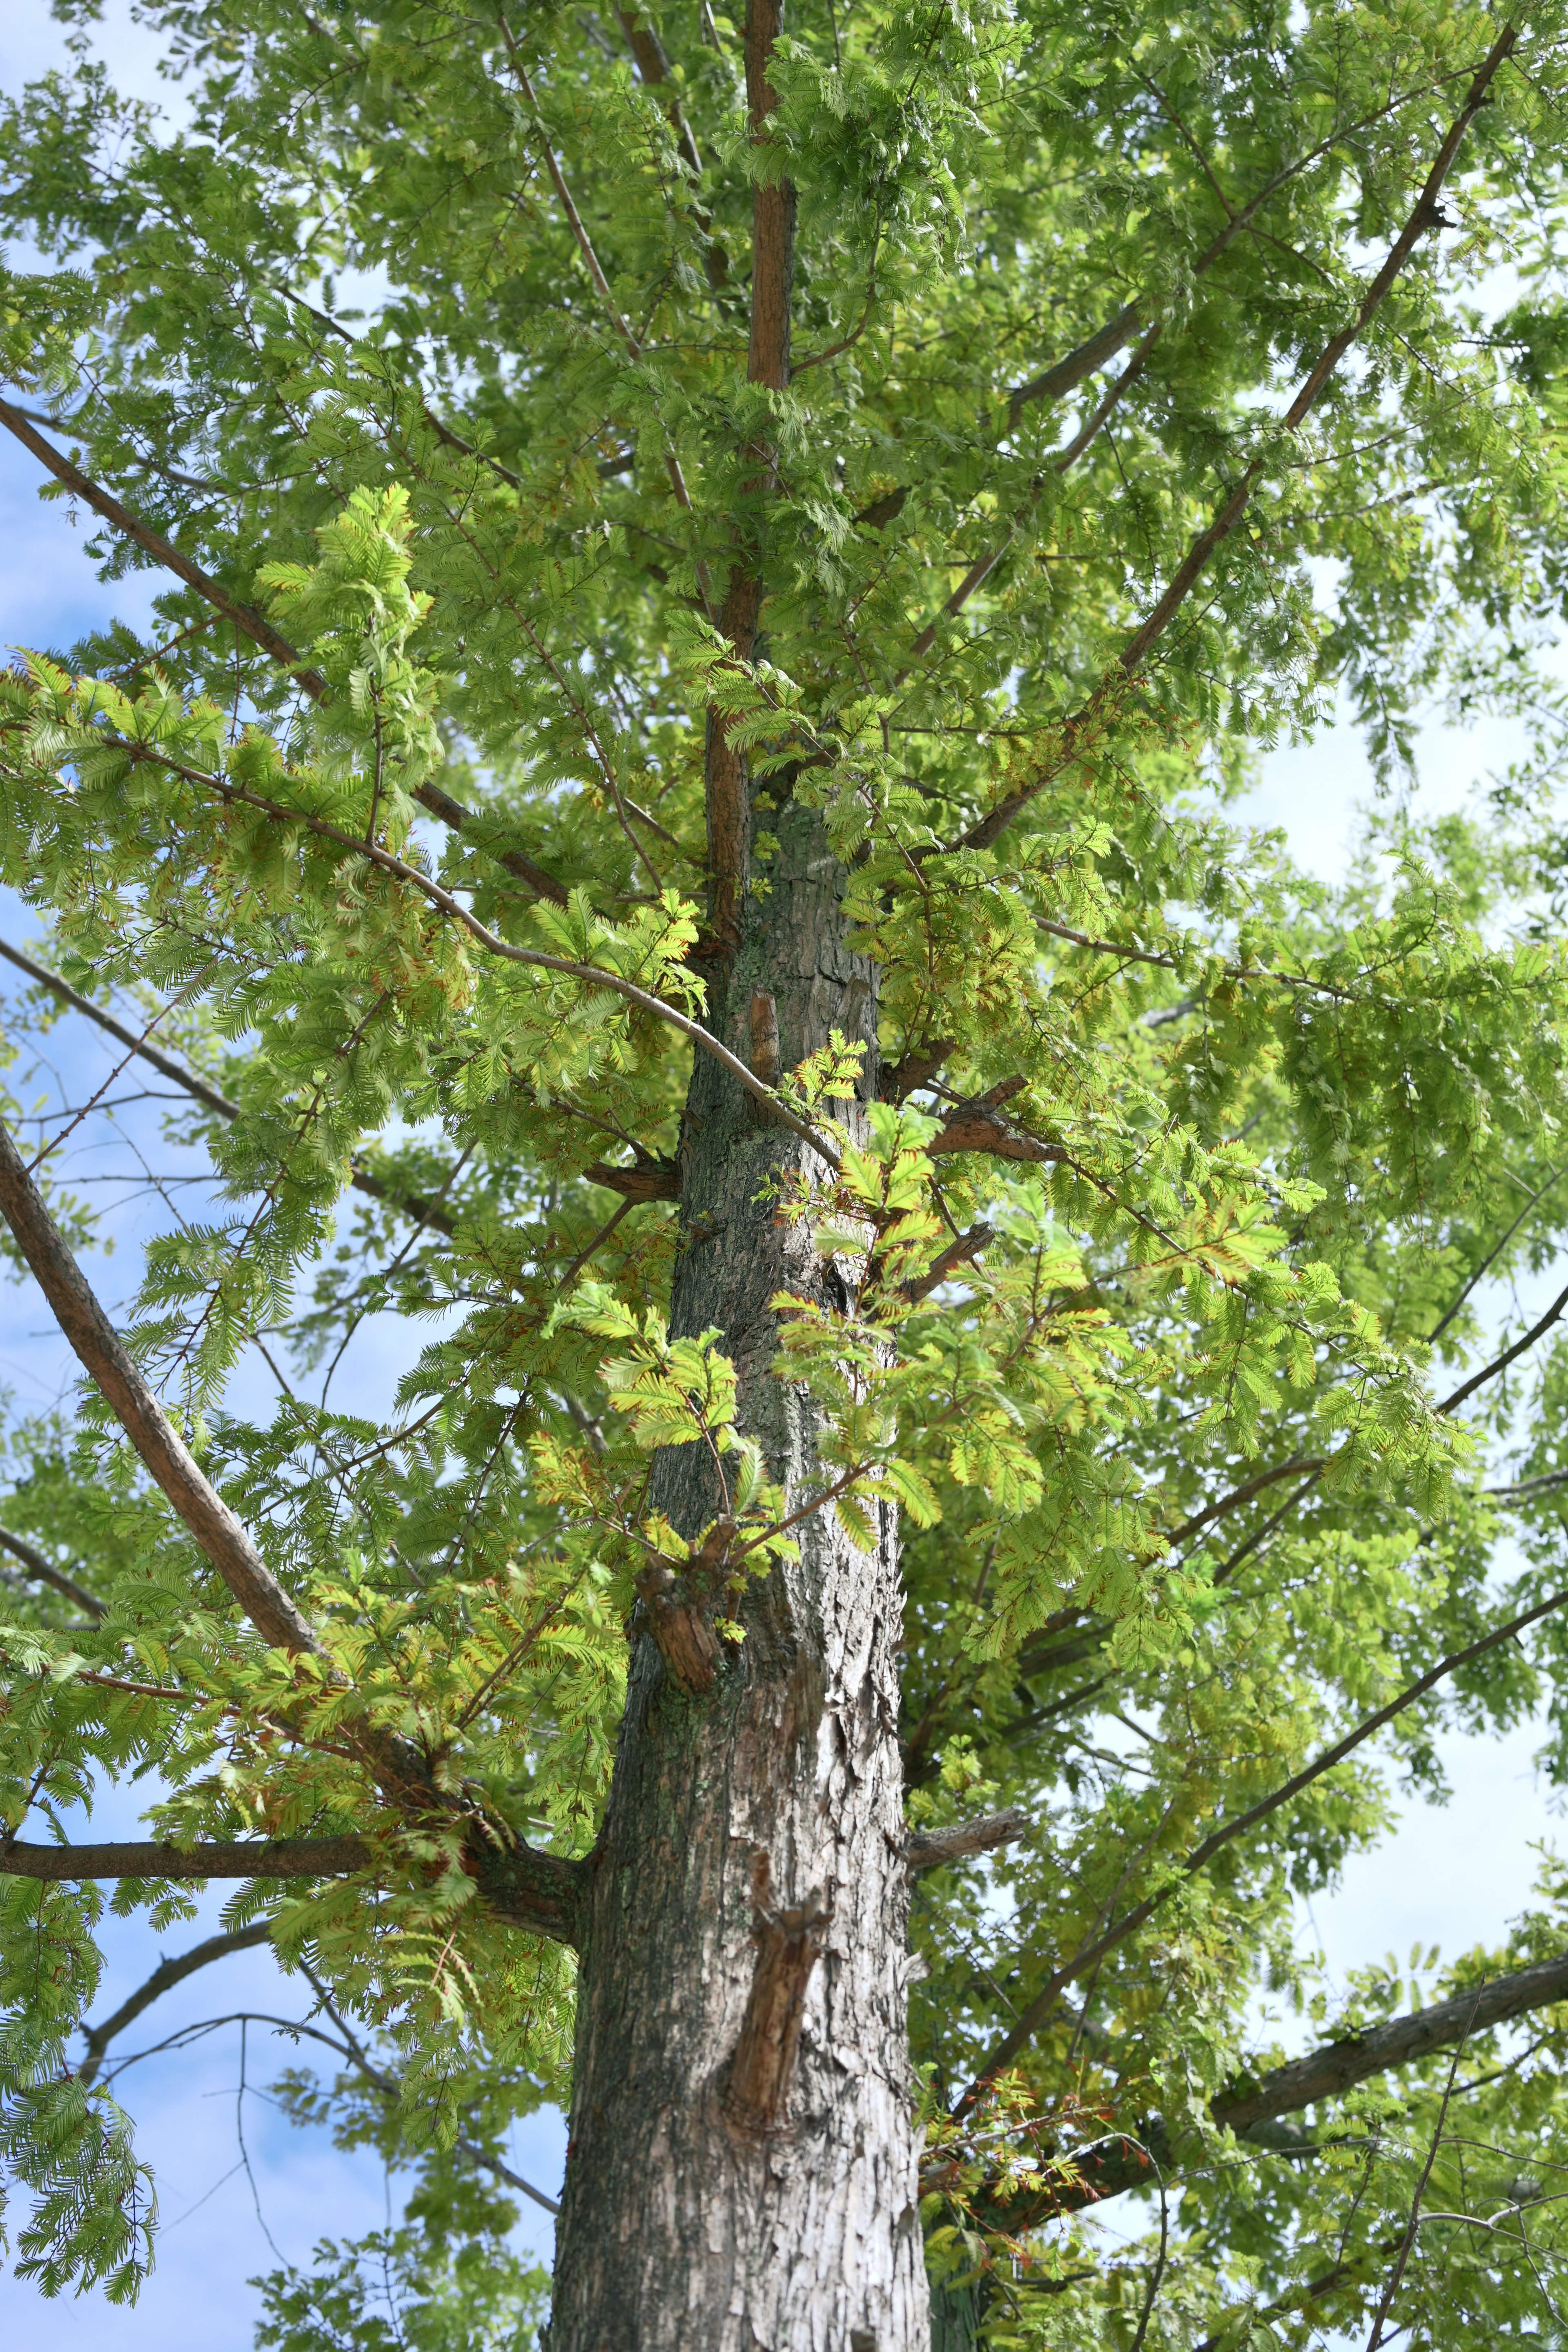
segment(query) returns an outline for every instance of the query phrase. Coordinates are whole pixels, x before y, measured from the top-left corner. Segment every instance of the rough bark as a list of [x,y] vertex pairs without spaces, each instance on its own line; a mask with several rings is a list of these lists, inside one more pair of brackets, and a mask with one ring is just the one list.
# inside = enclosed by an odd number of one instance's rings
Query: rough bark
[[[628,1693],[611,1795],[584,1900],[570,2142],[555,2271],[551,2352],[929,2352],[930,2333],[907,2034],[908,1878],[897,1737],[900,1594],[896,1522],[882,1509],[874,1553],[858,1551],[830,1511],[800,1522],[798,1559],[779,1563],[733,1604],[746,1638],[721,1643],[712,1622],[726,1548],[721,1498],[703,1448],[667,1449],[656,1463],[651,1501],[689,1542],[711,1530],[696,1563],[656,1562],[640,1582]],[[682,1231],[670,1314],[677,1335],[717,1328],[737,1370],[741,1418],[795,1512],[824,1486],[817,1409],[801,1388],[773,1376],[781,1288],[842,1310],[861,1268],[817,1255],[812,1217],[783,1214],[784,1195],[821,1184],[824,1162],[708,1055],[688,1092],[678,1177]],[[767,1084],[839,1032],[866,1044],[865,1097],[876,1091],[876,972],[846,945],[845,881],[815,814],[787,800],[768,823],[779,844],[762,892],[753,890],[751,782],[715,709],[707,729],[710,1026]],[[750,383],[781,394],[788,384],[795,194],[764,156],[753,203]],[[752,657],[763,623],[767,499],[773,456],[762,432],[743,446],[745,488],[721,624],[737,656]],[[770,144],[768,63],[782,24],[781,0],[748,0],[745,54],[752,146]]]
[[[777,1566],[741,1603],[743,1644],[717,1644],[711,1684],[686,1689],[649,1625],[638,1628],[611,1801],[585,1902],[570,2143],[556,2270],[552,2352],[925,2352],[929,2340],[906,2024],[907,1875],[896,1731],[900,1606],[896,1528],[885,1512],[875,1555],[855,1551],[829,1513],[802,1523],[799,1560]],[[681,1154],[683,1235],[671,1320],[680,1333],[719,1326],[739,1373],[742,1417],[796,1507],[818,1486],[816,1409],[797,1388],[772,1376],[778,1336],[769,1300],[781,1286],[841,1307],[858,1269],[816,1256],[809,1218],[789,1224],[764,1188],[821,1176],[813,1154],[757,1112],[721,1067],[704,1058],[689,1097]],[[874,1040],[874,973],[844,946],[843,880],[812,814],[788,804],[772,822],[781,842],[766,897],[748,901],[745,943],[717,987],[710,1019],[738,1051],[776,1031],[784,1067],[826,1042],[830,1028]],[[719,1501],[697,1447],[667,1451],[656,1466],[657,1502],[690,1540],[714,1519]],[[701,1616],[703,1598],[676,1580],[661,1599]],[[752,1026],[756,995],[771,998],[773,1017]]]

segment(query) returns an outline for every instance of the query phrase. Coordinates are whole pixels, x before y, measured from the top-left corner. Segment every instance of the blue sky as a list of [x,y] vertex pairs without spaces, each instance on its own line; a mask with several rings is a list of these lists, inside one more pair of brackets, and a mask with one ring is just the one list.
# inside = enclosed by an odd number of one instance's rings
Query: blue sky
[[[303,2264],[320,2235],[351,2236],[380,2224],[399,2193],[370,2158],[334,2152],[325,2134],[291,2128],[263,2095],[289,2049],[252,2028],[243,2120],[252,2179],[236,2168],[239,2032],[229,2027],[186,2053],[136,2066],[122,2086],[157,2177],[165,2224],[154,2275],[134,2311],[112,2311],[95,2300],[47,2303],[11,2275],[0,2275],[0,2332],[41,2352],[247,2352],[256,2309],[247,2278],[281,2257]],[[1453,1954],[1499,1934],[1529,1897],[1535,1842],[1556,1832],[1530,1763],[1534,1734],[1527,1726],[1501,1743],[1449,1740],[1443,1748],[1455,1794],[1448,1807],[1408,1806],[1390,1843],[1352,1864],[1338,1892],[1315,1904],[1304,1931],[1319,1939],[1332,1976],[1393,1950],[1403,1964],[1416,1941]],[[112,614],[138,622],[147,614],[157,583],[145,572],[106,591],[83,553],[87,527],[62,504],[40,504],[36,461],[0,435],[0,645],[61,646]],[[1272,754],[1249,808],[1259,822],[1285,825],[1298,856],[1327,876],[1340,870],[1371,778],[1354,735],[1337,730],[1315,744]],[[300,2018],[309,2005],[265,1954],[248,1954],[191,1980],[146,2016],[125,2047],[142,2047],[200,2019],[246,2007]],[[0,1379],[21,1401],[40,1403],[68,1392],[73,1370],[36,1295],[0,1288]],[[1457,805],[1479,773],[1508,754],[1500,738],[1430,735],[1423,746],[1423,804]],[[10,0],[0,83],[13,91],[59,53],[62,37],[42,0]],[[92,1269],[111,1306],[134,1289],[138,1235],[164,1213],[156,1201],[127,1199],[112,1216],[120,1247]],[[100,2015],[152,1970],[161,1945],[142,1925],[112,1927]],[[118,5],[107,10],[101,41],[122,86],[156,94],[150,48]],[[512,2154],[519,2169],[549,2189],[559,2184],[564,2140],[559,2117],[547,2114],[518,2128]],[[384,1328],[368,1335],[354,1379],[368,1402],[427,1337]],[[52,1037],[61,1083],[105,1075],[104,1040],[72,1019]],[[128,1111],[125,1128],[168,1170],[176,1159],[158,1144],[155,1109]],[[26,909],[0,895],[0,935],[24,944],[33,929]],[[94,1816],[99,1835],[130,1830],[133,1809],[115,1804]],[[522,2237],[547,2253],[548,2217],[530,2208]],[[183,1950],[210,1929],[194,1925],[163,1938],[163,1949]],[[211,1895],[203,1913],[215,1923],[221,1897]]]

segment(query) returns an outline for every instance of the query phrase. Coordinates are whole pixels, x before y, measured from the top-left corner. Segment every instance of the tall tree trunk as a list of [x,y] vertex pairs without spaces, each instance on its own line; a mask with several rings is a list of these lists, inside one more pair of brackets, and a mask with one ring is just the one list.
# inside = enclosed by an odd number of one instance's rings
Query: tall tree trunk
[[[744,1643],[724,1648],[712,1633],[712,1596],[679,1579],[646,1592],[607,1816],[595,1853],[579,1975],[574,2082],[551,2337],[554,2352],[928,2352],[930,2336],[907,2038],[907,1899],[897,1726],[900,1600],[896,1519],[884,1508],[874,1555],[854,1549],[829,1510],[801,1522],[798,1559],[778,1564],[739,1603]],[[821,1487],[817,1409],[799,1387],[773,1377],[780,1288],[842,1308],[856,1271],[818,1256],[812,1218],[778,1215],[778,1188],[820,1180],[824,1166],[707,1056],[697,1057],[682,1126],[682,1233],[670,1321],[677,1336],[717,1327],[738,1371],[741,1427],[757,1439],[794,1511]],[[752,889],[752,810],[745,762],[710,711],[705,755],[710,862],[709,1023],[768,1080],[841,1033],[867,1044],[865,1091],[876,1087],[876,972],[845,945],[844,876],[813,813],[788,802],[770,824],[780,844],[761,893]],[[795,190],[766,172],[754,190],[749,380],[781,394],[788,386]],[[722,627],[742,657],[752,656],[763,609],[770,448],[758,440],[724,602]],[[690,1444],[658,1458],[651,1500],[689,1540],[716,1518],[721,1497],[702,1448]],[[765,150],[776,99],[767,79],[783,0],[749,0],[744,41],[752,144]]]
[[[648,1632],[638,1638],[607,1818],[596,1855],[579,1983],[574,2085],[551,2352],[926,2352],[929,2338],[906,2022],[907,1911],[896,1723],[900,1610],[896,1525],[887,1510],[875,1555],[853,1549],[828,1511],[802,1523],[799,1560],[776,1566],[743,1602],[744,1644],[721,1652],[707,1691],[685,1690]],[[780,1222],[765,1188],[814,1161],[806,1146],[760,1121],[748,1097],[704,1056],[689,1095],[683,1140],[683,1234],[671,1323],[679,1333],[719,1326],[740,1373],[742,1415],[795,1506],[818,1486],[815,1407],[771,1370],[778,1335],[768,1300],[780,1286],[842,1306],[845,1274],[816,1254],[810,1220]],[[784,1066],[825,1043],[831,1026],[867,1040],[874,1080],[874,971],[843,945],[842,875],[811,813],[787,805],[772,823],[782,842],[766,896],[750,900],[744,941],[709,1013],[736,1051],[751,1051],[752,998],[772,996]],[[714,1517],[717,1496],[699,1446],[668,1450],[656,1466],[657,1501],[689,1538]]]

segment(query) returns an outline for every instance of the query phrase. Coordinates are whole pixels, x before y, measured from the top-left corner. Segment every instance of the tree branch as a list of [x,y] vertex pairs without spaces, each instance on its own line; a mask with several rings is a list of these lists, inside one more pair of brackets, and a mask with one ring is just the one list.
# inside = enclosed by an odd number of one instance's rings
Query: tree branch
[[[988,1095],[972,1099],[954,1108],[942,1130],[923,1149],[931,1158],[959,1152],[981,1152],[1014,1160],[1040,1164],[1059,1163],[1068,1157],[1063,1147],[1044,1142],[1001,1116],[997,1100],[1008,1098],[1003,1088],[993,1088]],[[1007,1091],[1018,1090],[1009,1082]]]
[[1564,1288],[1538,1322],[1522,1337],[1487,1366],[1468,1380],[1435,1410],[1444,1415],[1452,1412],[1479,1388],[1506,1369],[1560,1320],[1568,1303],[1568,1288]]
[[900,1286],[903,1297],[918,1304],[962,1265],[971,1264],[995,1236],[995,1228],[980,1222],[943,1248],[921,1277],[904,1282]]
[[[242,1108],[192,1069],[137,1034],[100,1004],[75,990],[61,977],[0,938],[0,957],[97,1025],[205,1106],[229,1121],[242,1117]],[[397,1192],[356,1162],[351,1163],[351,1185],[369,1196],[450,1237],[456,1229],[454,1221],[437,1202]]]
[[[1017,789],[960,837],[954,847],[990,847],[1016,815],[1074,761],[1108,713],[1116,695],[1140,676],[1152,650],[1187,599],[1215,551],[1235,530],[1268,462],[1267,452],[1252,458],[1226,499],[1194,541],[1169,584],[1104,677],[1062,726],[1056,757],[1036,779]],[[1345,354],[1380,307],[1422,235],[1436,224],[1438,196],[1474,116],[1489,100],[1491,83],[1518,40],[1518,27],[1510,22],[1495,40],[1442,144],[1417,200],[1350,322],[1328,341],[1281,422],[1280,431],[1294,434],[1310,415]]]
[[[695,138],[669,80],[668,61],[656,31],[636,10],[617,7],[616,13],[636,59],[640,78],[648,87],[658,89],[683,161],[696,180],[700,180],[703,167]],[[728,283],[729,258],[725,248],[714,234],[711,215],[700,204],[693,201],[690,213],[704,238],[704,268],[710,288],[717,293]]]
[[584,1172],[587,1179],[623,1195],[629,1202],[679,1199],[681,1192],[679,1163],[659,1156],[638,1153],[631,1167],[618,1167],[602,1161],[592,1163]]
[[[327,1654],[315,1632],[265,1564],[248,1533],[195,1463],[112,1328],[36,1190],[7,1130],[0,1125],[0,1210],[79,1360],[109,1402],[142,1462],[227,1588],[268,1643],[291,1654]],[[384,1792],[407,1820],[438,1820],[460,1829],[464,1864],[487,1901],[510,1922],[574,1946],[578,1938],[584,1864],[536,1851],[437,1786],[423,1748],[402,1736],[364,1724],[357,1733],[360,1750]],[[188,1851],[160,1844],[66,1849],[10,1845],[0,1864],[0,1874],[47,1878],[130,1875],[229,1876],[312,1874],[366,1866],[372,1849],[361,1839],[198,1846]]]
[[1550,1171],[1546,1181],[1530,1198],[1499,1241],[1485,1255],[1427,1336],[1427,1345],[1433,1345],[1457,1316],[1474,1289],[1542,1200],[1561,1180],[1561,1171]]
[[203,1474],[109,1321],[49,1213],[7,1129],[0,1125],[0,1211],[74,1352],[117,1416],[142,1461],[223,1581],[269,1645],[290,1652],[325,1654],[313,1630],[267,1566],[240,1520]]
[[[0,398],[0,420],[47,469],[110,525],[193,589],[294,677],[303,691],[318,705],[328,701],[330,690],[324,679],[267,617],[230,593],[175,546],[68,460],[33,428],[23,413]],[[489,852],[502,866],[539,894],[560,905],[567,904],[567,890],[521,852],[510,848]],[[427,781],[415,789],[412,797],[440,822],[457,832],[475,821],[475,814]]]
[[[1568,2000],[1568,1953],[1495,1979],[1410,2014],[1345,2035],[1251,2080],[1242,2077],[1210,2102],[1212,2121],[1258,2147],[1279,2146],[1292,2155],[1311,2153],[1315,2144],[1309,2138],[1293,2139],[1269,2129],[1282,2118],[1341,2095],[1377,2074],[1417,2062],[1527,2014]],[[1149,2182],[1149,2149],[1167,2167],[1177,2164],[1164,2123],[1156,2116],[1142,2123],[1126,2138],[1113,2137],[1072,2157],[1073,2179],[1058,2179],[1024,2213],[1014,2212],[1005,2224],[1012,2231],[1026,2230],[1046,2215],[1064,2215]]]
[[49,1586],[80,1608],[95,1621],[101,1621],[107,1613],[104,1605],[49,1562],[45,1555],[24,1538],[0,1525],[0,1549],[9,1553],[19,1561],[28,1576]]
[[1568,2000],[1568,1952],[1486,1982],[1478,1995],[1474,1988],[1412,2013],[1351,2033],[1273,2070],[1251,2084],[1238,2084],[1214,2101],[1215,2120],[1242,2136],[1259,2122],[1291,2114],[1345,2091],[1375,2074],[1412,2063],[1531,2011]]
[[263,614],[236,597],[163,535],[137,517],[61,454],[33,427],[20,410],[0,398],[0,421],[56,478],[110,525],[181,579],[294,676],[311,699],[324,701],[329,692],[325,680]]
[[974,2082],[955,2105],[955,2115],[970,2110],[999,2070],[1012,2063],[1053,2011],[1063,1990],[1137,1931],[1183,1883],[1201,1871],[1216,1853],[1252,1829],[1341,1762],[1441,1680],[1568,1603],[1567,1589],[1530,1608],[1443,1660],[1263,1799],[1215,1831],[1174,1867],[1165,1882],[1058,1969],[1017,2021],[989,2054]]
[[108,2044],[165,1991],[197,1970],[241,1950],[270,1943],[270,1924],[263,1921],[246,1928],[213,1936],[179,1957],[163,1959],[152,1974],[101,2025],[82,2025],[88,2053],[77,2074],[83,2084],[90,2084],[99,2071]]
[[159,765],[233,804],[251,807],[340,845],[411,887],[467,930],[488,951],[510,961],[556,972],[612,992],[671,1025],[722,1065],[748,1091],[769,1107],[777,1121],[808,1144],[837,1173],[842,1166],[837,1150],[817,1131],[797,1117],[779,1093],[765,1086],[721,1040],[664,1000],[642,989],[612,970],[517,946],[488,928],[451,893],[406,861],[301,809],[288,806],[216,776],[168,761],[149,746],[127,745],[130,759]]

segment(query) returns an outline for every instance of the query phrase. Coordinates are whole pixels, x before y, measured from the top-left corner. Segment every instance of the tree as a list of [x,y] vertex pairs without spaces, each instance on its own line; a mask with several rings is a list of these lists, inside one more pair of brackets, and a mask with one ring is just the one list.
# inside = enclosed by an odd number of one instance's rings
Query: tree
[[[395,2279],[408,2342],[525,2341],[540,2289],[504,2258],[507,2121],[543,2095],[571,2102],[550,2346],[912,2347],[934,2341],[1237,2347],[1359,2323],[1453,2350],[1553,2329],[1565,1938],[1557,1876],[1506,1950],[1462,1959],[1427,2001],[1373,1967],[1336,2017],[1295,1942],[1293,1905],[1384,1824],[1373,1738],[1429,1786],[1440,1722],[1506,1725],[1546,1695],[1560,1773],[1566,1294],[1497,1341],[1478,1285],[1546,1266],[1563,1229],[1563,964],[1552,627],[1562,599],[1561,11],[923,0],[625,10],[164,0],[148,10],[190,100],[177,131],[120,101],[84,49],[5,117],[6,215],[52,266],[5,281],[4,424],[101,529],[102,563],[166,572],[158,626],[24,658],[4,686],[3,877],[48,920],[13,1042],[74,1004],[177,1086],[227,1205],[155,1241],[131,1328],[116,1332],[77,1261],[96,1229],[58,1137],[0,1143],[5,1224],[84,1370],[75,1421],[16,1423],[6,1520],[4,2125],[29,2275],[131,2294],[153,2246],[148,2188],[102,2066],[123,2017],[90,2024],[101,1886],[173,1923],[197,1881],[237,1881],[225,1927],[174,1973],[268,1936],[342,2071],[285,2095],[423,2171],[405,2228],[268,2287],[268,2343],[390,2343],[366,2279]],[[1339,692],[1362,719],[1392,794],[1347,887],[1330,893],[1227,814],[1258,746],[1317,724]],[[1477,818],[1421,824],[1396,790],[1429,708],[1519,720],[1530,747]],[[330,1370],[369,1315],[442,1319],[382,1423],[334,1409]],[[58,1833],[62,1808],[155,1761],[148,1843],[85,1847]],[[1268,1989],[1308,2004],[1321,2048],[1260,2047],[1252,2003]],[[1128,2187],[1153,2196],[1146,2243],[1105,2242],[1082,2216]],[[278,1376],[271,1417],[239,1410],[233,1376],[256,1348]]]

